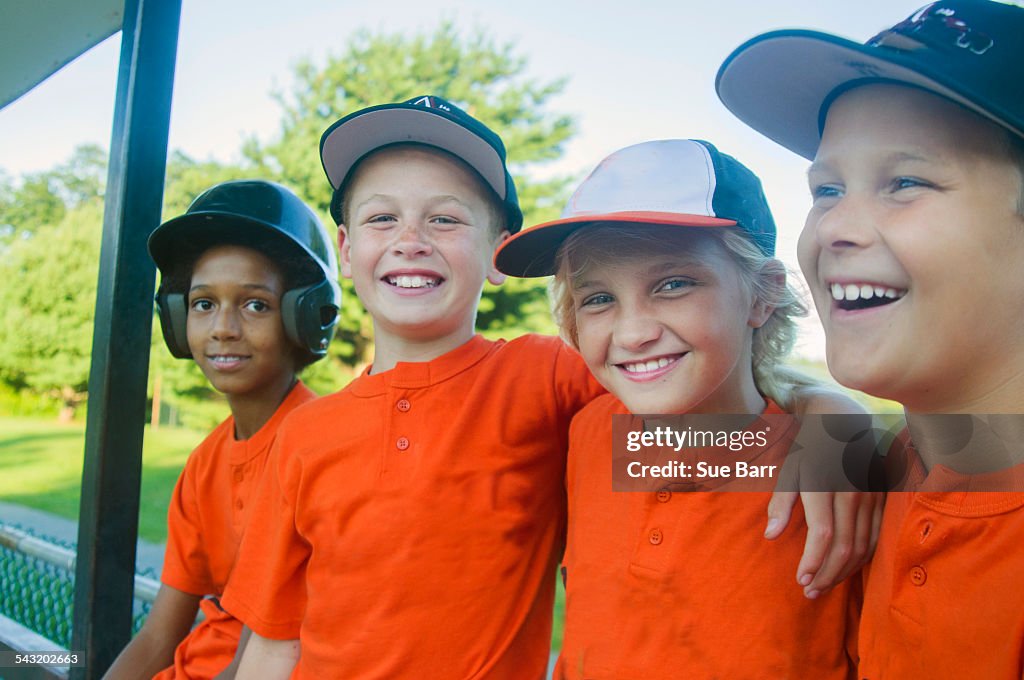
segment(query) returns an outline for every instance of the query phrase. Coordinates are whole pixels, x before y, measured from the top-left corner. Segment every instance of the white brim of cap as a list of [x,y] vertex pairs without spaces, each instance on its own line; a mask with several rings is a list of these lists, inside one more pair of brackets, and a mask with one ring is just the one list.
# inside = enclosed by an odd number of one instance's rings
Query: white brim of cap
[[420,108],[394,108],[374,110],[353,118],[332,130],[323,143],[321,151],[322,162],[332,187],[338,189],[353,167],[362,157],[378,148],[398,143],[417,143],[437,147],[458,157],[475,170],[502,200],[506,200],[505,170],[499,154],[484,140],[460,125],[442,116]]
[[495,267],[503,273],[518,277],[540,277],[555,274],[557,253],[562,243],[574,232],[589,225],[614,223],[629,224],[647,224],[692,227],[727,227],[737,225],[734,220],[698,215],[665,212],[643,211],[631,211],[600,214],[578,215],[540,224],[516,234],[501,244],[494,257]]
[[868,80],[895,81],[922,88],[958,103],[1001,125],[1000,121],[966,97],[936,79],[896,62],[896,52],[892,60],[879,58],[881,50],[823,33],[808,31],[779,31],[758,36],[735,50],[721,67],[716,80],[717,93],[727,108],[749,126],[788,149],[808,159],[813,159],[820,141],[820,118],[822,106],[839,87],[855,81]]

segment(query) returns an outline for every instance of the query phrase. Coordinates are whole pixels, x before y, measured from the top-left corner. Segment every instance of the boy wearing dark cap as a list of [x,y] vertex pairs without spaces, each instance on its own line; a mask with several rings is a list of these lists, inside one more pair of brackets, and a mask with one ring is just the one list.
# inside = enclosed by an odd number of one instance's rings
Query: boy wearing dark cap
[[491,263],[497,244],[521,227],[522,219],[500,138],[483,125],[440,97],[419,97],[403,103],[371,107],[347,116],[324,132],[320,154],[335,192],[331,212],[338,221],[341,271],[351,279],[374,324],[374,365],[342,391],[296,411],[282,429],[254,518],[264,530],[249,535],[242,548],[242,564],[226,590],[225,605],[255,631],[238,677],[419,677],[520,679],[542,677],[549,655],[555,571],[564,541],[564,477],[569,423],[573,415],[601,391],[577,353],[555,337],[531,336],[493,343],[475,334],[474,322],[484,280],[499,284],[504,278]]
[[826,332],[829,369],[842,384],[903,403],[908,423],[901,493],[890,495],[878,548],[868,580],[860,634],[861,678],[1020,678],[1024,669],[1024,591],[1021,587],[1024,532],[1024,323],[1024,224],[1022,194],[1024,171],[1024,40],[1024,9],[1007,3],[978,0],[935,2],[862,45],[829,35],[805,31],[779,31],[754,38],[731,55],[718,74],[718,93],[727,106],[749,125],[814,162],[808,175],[813,202],[800,243],[800,259]]
[[[575,353],[557,338],[530,336],[496,343],[475,335],[474,320],[484,281],[503,281],[490,262],[498,242],[521,227],[522,218],[499,137],[443,99],[424,97],[366,109],[344,118],[325,133],[321,147],[325,170],[337,190],[331,209],[339,223],[340,263],[374,321],[375,363],[345,389],[295,413],[282,430],[255,518],[265,530],[247,539],[241,551],[247,566],[232,577],[224,603],[255,631],[238,677],[275,677],[275,651],[298,650],[278,641],[301,638],[301,653],[293,677],[395,677],[507,678],[542,677],[549,655],[555,572],[564,532],[564,472],[570,417],[600,391]],[[284,675],[295,659],[285,658]]]

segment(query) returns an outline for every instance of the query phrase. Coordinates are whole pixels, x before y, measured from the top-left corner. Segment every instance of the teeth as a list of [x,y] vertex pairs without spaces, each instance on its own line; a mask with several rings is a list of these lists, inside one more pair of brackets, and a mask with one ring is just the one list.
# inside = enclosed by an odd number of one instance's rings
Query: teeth
[[230,362],[240,360],[242,357],[239,355],[220,355],[211,357],[212,362]]
[[874,298],[880,298],[897,299],[902,297],[906,293],[904,291],[877,285],[867,284],[848,284],[844,285],[837,283],[832,283],[830,288],[833,299],[837,301],[855,301],[859,299],[868,300]]
[[622,365],[628,372],[635,373],[650,372],[668,365],[673,362],[670,359],[663,357],[658,359],[654,359],[644,362],[638,362]]
[[439,284],[439,279],[426,277],[418,275],[401,275],[388,277],[389,283],[401,288],[412,288],[435,287]]

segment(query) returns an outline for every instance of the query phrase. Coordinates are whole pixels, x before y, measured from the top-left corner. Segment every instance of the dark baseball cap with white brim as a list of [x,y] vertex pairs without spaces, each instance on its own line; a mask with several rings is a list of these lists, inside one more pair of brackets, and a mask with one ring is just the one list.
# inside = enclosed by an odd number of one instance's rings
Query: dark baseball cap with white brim
[[353,169],[366,154],[387,146],[403,143],[414,143],[432,146],[452,154],[470,166],[494,192],[503,205],[506,215],[506,228],[513,234],[521,228],[523,219],[514,183],[506,164],[506,149],[500,137],[484,124],[447,100],[435,96],[423,95],[401,102],[368,107],[347,115],[330,126],[321,136],[320,153],[323,166],[334,192],[330,207],[332,216],[339,225],[342,221],[342,190]]
[[1000,125],[1016,135],[1024,137],[1024,8],[991,0],[952,0],[932,3],[862,44],[831,34],[805,30],[782,30],[762,34],[741,45],[723,62],[716,79],[716,91],[727,108],[749,126],[805,158],[814,159],[828,107],[836,96],[857,85],[878,82],[898,83],[920,88],[951,100]]

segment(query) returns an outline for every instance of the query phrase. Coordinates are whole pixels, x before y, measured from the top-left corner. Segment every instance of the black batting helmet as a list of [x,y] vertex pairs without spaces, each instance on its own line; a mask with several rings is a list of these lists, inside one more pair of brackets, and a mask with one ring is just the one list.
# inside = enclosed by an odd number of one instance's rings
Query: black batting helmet
[[246,246],[265,254],[282,267],[292,287],[281,298],[282,317],[287,337],[303,350],[303,366],[324,357],[336,325],[340,301],[340,290],[337,283],[338,269],[330,235],[314,212],[290,190],[276,183],[260,180],[236,180],[215,185],[197,197],[184,214],[161,224],[148,239],[148,249],[161,274],[161,284],[156,297],[164,340],[174,357],[191,358],[186,336],[187,292],[194,263],[210,247],[227,244]]

